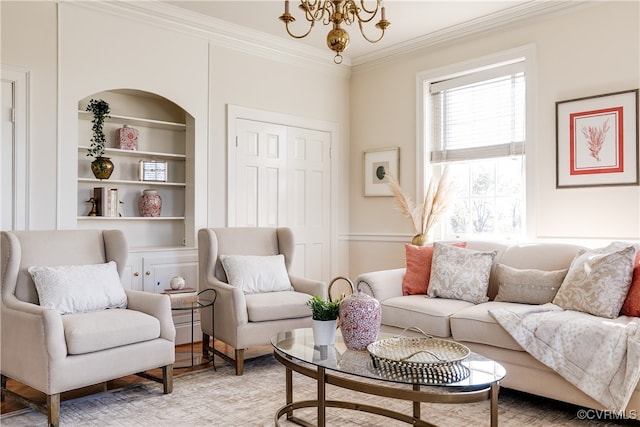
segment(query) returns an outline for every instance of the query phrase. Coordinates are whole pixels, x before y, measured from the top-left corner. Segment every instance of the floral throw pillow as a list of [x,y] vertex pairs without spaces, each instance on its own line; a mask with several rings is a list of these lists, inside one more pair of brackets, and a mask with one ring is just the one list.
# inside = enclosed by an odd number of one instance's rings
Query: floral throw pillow
[[[417,246],[409,244],[405,244],[406,270],[405,275],[403,279],[402,286],[403,295],[426,295],[429,284],[432,266],[432,261],[434,249],[433,246]],[[460,242],[452,244],[459,247],[466,247],[466,242]]]
[[619,314],[631,284],[633,265],[636,254],[635,246],[619,242],[615,242],[606,247],[592,250],[582,250],[577,253],[561,286],[552,303],[568,310],[579,311],[607,318],[616,318]]
[[497,253],[497,251],[483,252],[435,242],[428,296],[462,300],[476,304],[488,301],[487,293],[489,282],[489,278],[493,261]]

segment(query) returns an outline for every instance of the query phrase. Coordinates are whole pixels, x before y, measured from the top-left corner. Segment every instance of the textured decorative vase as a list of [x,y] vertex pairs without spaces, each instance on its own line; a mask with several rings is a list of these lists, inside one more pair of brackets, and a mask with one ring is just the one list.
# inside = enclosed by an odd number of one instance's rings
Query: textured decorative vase
[[337,326],[336,328],[337,320],[313,320],[312,325],[314,340],[314,344],[318,346],[327,345],[333,345],[335,342],[336,332]]
[[411,244],[417,246],[425,246],[428,242],[427,235],[423,234],[416,234],[412,239]]
[[138,150],[138,137],[139,131],[125,124],[122,128],[117,129],[116,134],[116,139],[118,148],[124,150]]
[[108,179],[112,174],[114,169],[114,165],[110,158],[104,157],[97,157],[91,164],[91,168],[92,172],[97,179]]
[[381,325],[381,307],[378,300],[360,291],[344,298],[340,304],[339,309],[340,327],[344,342],[348,349],[360,351],[365,349],[371,343],[376,341]]
[[162,201],[160,196],[156,190],[147,189],[149,190],[144,190],[142,195],[139,200],[139,205],[140,215],[143,217],[159,217],[161,212]]

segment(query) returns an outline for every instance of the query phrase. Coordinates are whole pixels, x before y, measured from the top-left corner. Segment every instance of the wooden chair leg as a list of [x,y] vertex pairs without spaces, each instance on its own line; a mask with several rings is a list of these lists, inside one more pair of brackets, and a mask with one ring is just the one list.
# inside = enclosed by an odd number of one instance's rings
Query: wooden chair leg
[[60,402],[60,393],[57,394],[47,395],[47,413],[48,423],[49,427],[59,427]]
[[236,349],[235,352],[235,365],[236,375],[239,376],[243,375],[244,363],[244,349]]
[[163,390],[164,394],[168,394],[172,393],[173,387],[173,364],[169,365],[167,365],[162,367],[163,379]]
[[5,395],[4,390],[6,390],[7,378],[5,375],[0,375],[0,401],[4,401],[5,399]]

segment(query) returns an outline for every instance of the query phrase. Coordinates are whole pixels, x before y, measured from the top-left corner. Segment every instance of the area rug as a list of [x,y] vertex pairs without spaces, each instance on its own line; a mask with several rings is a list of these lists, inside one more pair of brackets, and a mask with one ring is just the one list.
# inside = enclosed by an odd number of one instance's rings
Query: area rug
[[[246,362],[244,376],[235,376],[233,367],[221,363],[217,370],[209,369],[177,375],[174,379],[173,394],[163,395],[161,385],[151,382],[143,382],[122,388],[61,402],[60,426],[123,426],[146,427],[168,426],[175,427],[204,426],[274,426],[274,414],[285,402],[285,370],[270,354]],[[615,420],[584,420],[586,414],[576,407],[509,390],[502,389],[499,400],[499,422],[501,426],[526,427],[547,426],[593,426],[632,425],[629,421]],[[422,418],[441,427],[456,427],[489,425],[489,401],[467,404],[421,404]],[[366,413],[330,407],[327,411],[327,425],[332,426],[407,426],[408,424]],[[409,413],[411,409],[411,403],[396,400],[369,396],[328,386],[327,398],[367,403]],[[1,426],[46,426],[46,416],[29,409],[3,415],[0,419]],[[313,399],[315,395],[315,382],[294,373],[294,400]],[[297,410],[295,414],[315,424],[315,409]],[[284,417],[280,420],[282,426],[293,426]]]

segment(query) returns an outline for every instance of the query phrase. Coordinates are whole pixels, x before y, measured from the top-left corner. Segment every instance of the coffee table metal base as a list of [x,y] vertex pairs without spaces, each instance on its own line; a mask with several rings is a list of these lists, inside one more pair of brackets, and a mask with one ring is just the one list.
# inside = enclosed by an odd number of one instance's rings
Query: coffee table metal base
[[[277,410],[275,417],[275,425],[280,426],[279,420],[285,415],[289,421],[302,426],[312,426],[316,425],[294,416],[293,411],[302,408],[317,407],[317,427],[326,427],[326,407],[355,410],[379,415],[405,422],[412,425],[425,427],[434,425],[421,419],[420,410],[420,402],[441,403],[469,403],[490,400],[490,427],[498,427],[498,399],[499,383],[495,382],[484,388],[467,391],[458,391],[444,390],[439,393],[436,387],[430,387],[429,392],[421,390],[421,385],[413,385],[412,389],[408,388],[393,387],[377,383],[359,381],[357,376],[337,375],[328,372],[324,367],[305,364],[282,354],[278,350],[274,350],[274,356],[286,369],[286,404]],[[351,402],[334,400],[326,400],[326,384],[372,395],[410,401],[413,403],[412,416],[376,406]],[[317,400],[293,401],[293,372],[315,379],[317,383]]]

